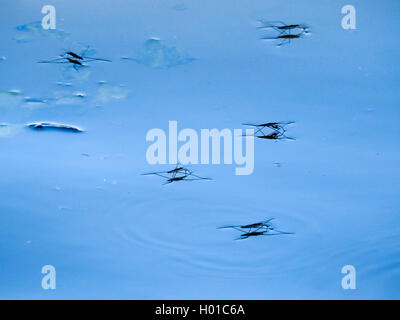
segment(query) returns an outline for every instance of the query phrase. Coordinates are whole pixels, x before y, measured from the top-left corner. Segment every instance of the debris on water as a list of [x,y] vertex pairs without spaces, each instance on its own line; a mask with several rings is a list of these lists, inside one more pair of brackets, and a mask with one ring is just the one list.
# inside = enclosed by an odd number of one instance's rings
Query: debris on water
[[56,29],[43,29],[41,21],[36,21],[34,22],[28,23],[15,27],[15,29],[18,33],[13,39],[19,43],[24,43],[32,41],[40,37],[45,37],[54,39],[59,40],[64,40],[70,35],[62,30]]
[[250,237],[265,236],[269,236],[287,234],[295,234],[290,232],[285,232],[277,230],[275,228],[271,222],[275,218],[271,218],[266,220],[250,224],[244,225],[232,225],[216,228],[219,229],[234,229],[242,233],[239,237],[234,240],[242,240],[247,239]]
[[0,56],[0,62],[6,60],[6,57],[4,56]]
[[100,81],[99,86],[96,97],[95,97],[94,101],[97,105],[102,104],[104,104],[111,100],[118,100],[125,99],[128,95],[129,91],[125,86],[121,85],[115,85],[109,84],[104,81]]
[[122,57],[123,60],[131,60],[149,67],[158,69],[169,68],[180,65],[187,64],[198,59],[191,57],[174,46],[170,46],[163,43],[160,39],[156,38],[150,38],[145,42],[143,46],[135,56],[131,57]]
[[32,123],[26,124],[26,127],[36,130],[47,130],[45,129],[54,130],[66,131],[77,132],[84,132],[84,130],[80,128],[75,126],[57,123],[51,122],[34,122],[36,123]]
[[188,9],[186,5],[182,3],[178,4],[177,4],[170,7],[170,9],[177,11],[186,11]]

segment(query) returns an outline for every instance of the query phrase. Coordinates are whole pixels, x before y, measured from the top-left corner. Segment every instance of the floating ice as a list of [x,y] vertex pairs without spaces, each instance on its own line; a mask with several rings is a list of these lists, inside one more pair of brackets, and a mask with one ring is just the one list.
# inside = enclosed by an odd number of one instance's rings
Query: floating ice
[[0,126],[0,138],[6,138],[14,136],[17,133],[21,130],[21,126],[20,125],[10,124],[1,123]]
[[87,66],[79,66],[79,72],[77,72],[71,65],[67,65],[62,72],[62,79],[65,80],[60,83],[69,83],[69,81],[73,81],[84,82],[88,80],[90,76],[91,72]]
[[63,131],[82,132],[85,130],[75,126],[57,123],[51,122],[34,122],[36,123],[32,123],[26,124],[26,127],[36,130],[41,130],[50,129]]
[[39,37],[46,37],[55,39],[60,40],[64,40],[70,35],[63,31],[55,29],[43,29],[41,21],[33,22],[18,26],[15,29],[19,32],[13,39],[19,43],[25,43],[34,40]]
[[0,108],[12,108],[17,106],[22,102],[23,98],[22,93],[18,90],[11,90],[9,91],[0,91]]
[[32,109],[34,109],[46,106],[49,101],[48,99],[40,99],[28,97],[24,97],[23,102],[23,106],[21,107]]
[[8,91],[0,91],[0,107],[7,108],[13,108],[18,106],[22,106],[24,108],[28,108],[32,109],[36,108],[43,107],[49,103],[53,99],[49,99],[35,98],[27,96],[24,97],[20,90],[10,90]]
[[103,104],[113,99],[117,100],[124,99],[127,97],[128,93],[128,89],[125,87],[121,85],[112,85],[107,83],[103,81],[102,81],[100,82],[99,83],[99,88],[94,102],[97,104]]
[[0,108],[13,108],[19,106],[30,109],[34,109],[44,107],[46,107],[50,102],[57,105],[75,105],[83,103],[86,99],[86,94],[79,91],[75,92],[67,91],[57,91],[53,93],[54,97],[52,98],[34,98],[27,96],[25,98],[19,90],[12,90],[8,91],[0,91]]
[[136,56],[130,57],[122,57],[122,59],[127,60],[132,60],[149,67],[156,68],[168,68],[180,65],[189,63],[198,59],[190,57],[185,53],[180,50],[174,46],[170,46],[163,44],[161,40],[156,38],[150,38],[145,42],[143,46],[139,51]]
[[78,92],[60,91],[56,91],[55,93],[54,91],[54,96],[55,104],[60,105],[74,105],[83,103],[85,101],[86,95],[82,92]]
[[8,134],[9,128],[8,124],[4,124],[0,123],[0,138],[2,137],[6,137]]
[[65,87],[69,87],[72,86],[72,83],[68,82],[57,81],[59,82],[55,83],[59,86]]

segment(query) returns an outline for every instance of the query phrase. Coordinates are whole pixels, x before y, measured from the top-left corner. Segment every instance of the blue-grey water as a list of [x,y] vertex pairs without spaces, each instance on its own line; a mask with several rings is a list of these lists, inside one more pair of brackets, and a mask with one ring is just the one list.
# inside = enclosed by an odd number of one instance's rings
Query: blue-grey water
[[[399,208],[400,112],[399,69],[400,47],[396,36],[399,32],[400,5],[398,1],[354,0],[350,2],[325,0],[289,1],[134,0],[50,1],[56,10],[57,29],[46,33],[41,27],[43,1],[1,0],[0,29],[0,298],[8,299],[400,299],[400,221]],[[235,165],[190,165],[202,177],[213,177],[212,181],[178,182],[162,186],[163,178],[143,176],[144,172],[170,170],[174,165],[150,165],[146,160],[146,133],[155,127],[167,131],[169,120],[178,120],[178,129],[193,128],[242,129],[245,122],[296,121],[287,128],[287,135],[297,139],[274,141],[255,139],[255,172],[246,176],[235,176]],[[307,24],[311,33],[282,46],[276,41],[262,41],[263,30],[257,29],[259,19]],[[251,223],[274,217],[276,228],[296,234],[234,241],[238,230],[217,230],[220,226]],[[90,56],[109,59],[113,62],[94,61],[77,71],[67,64],[42,64],[36,62],[52,59],[69,50],[80,52],[90,45]],[[83,133],[28,129],[25,124],[42,121],[73,125],[83,129]],[[355,30],[343,30],[341,8],[349,3],[356,8],[357,26]],[[41,269],[50,264],[56,269],[56,290],[43,290]],[[356,289],[343,290],[341,269],[347,264],[356,268]]]

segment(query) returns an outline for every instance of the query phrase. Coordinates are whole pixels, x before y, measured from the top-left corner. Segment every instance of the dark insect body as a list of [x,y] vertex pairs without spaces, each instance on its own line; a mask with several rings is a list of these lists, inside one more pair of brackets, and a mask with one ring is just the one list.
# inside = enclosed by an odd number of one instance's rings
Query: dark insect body
[[270,222],[275,218],[272,218],[267,220],[246,225],[234,225],[217,228],[220,229],[234,229],[242,233],[236,240],[241,240],[246,239],[250,237],[265,236],[279,235],[286,234],[292,234],[294,233],[280,231],[275,229]]
[[167,171],[153,172],[142,174],[143,175],[156,175],[166,179],[166,182],[163,184],[169,184],[173,182],[182,181],[208,180],[213,180],[210,178],[205,178],[194,174],[193,172],[186,168],[182,166],[177,165],[176,168]]
[[[260,20],[262,24],[258,29],[264,29],[262,30],[271,29],[276,30],[279,34],[275,36],[269,36],[261,37],[262,40],[283,40],[276,46],[281,46],[285,44],[290,43],[291,40],[295,39],[299,39],[305,35],[309,34],[309,30],[308,26],[301,24],[287,24],[281,21],[271,21],[271,22]],[[294,32],[292,35],[292,31]]]
[[[285,122],[270,122],[258,124],[252,124],[248,123],[242,124],[248,126],[255,127],[256,129],[254,133],[254,136],[261,139],[274,140],[284,140],[282,139],[294,140],[294,138],[288,137],[285,134],[286,130],[286,126],[295,123],[292,121],[289,121]],[[268,134],[263,131],[268,128],[274,131]]]
[[72,51],[66,51],[65,53],[61,54],[59,58],[57,58],[49,60],[39,61],[39,63],[45,63],[66,64],[72,64],[73,68],[77,71],[79,71],[77,67],[83,67],[87,66],[84,63],[95,61],[111,62],[111,60],[101,58],[97,58],[85,56],[85,53],[89,50],[89,46],[81,54],[78,54]]

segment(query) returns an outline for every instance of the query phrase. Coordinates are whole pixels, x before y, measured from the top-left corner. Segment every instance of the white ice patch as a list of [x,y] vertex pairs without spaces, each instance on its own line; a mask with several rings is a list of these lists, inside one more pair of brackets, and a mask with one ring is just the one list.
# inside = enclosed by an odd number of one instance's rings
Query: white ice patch
[[102,104],[104,104],[111,100],[118,100],[125,99],[128,95],[129,91],[125,86],[121,85],[115,85],[109,84],[103,81],[99,82],[99,86],[96,97],[95,97],[94,101],[97,105]]
[[143,46],[135,56],[131,57],[122,57],[122,59],[127,60],[132,60],[149,67],[154,68],[168,68],[189,63],[197,59],[189,56],[174,46],[170,46],[163,44],[161,40],[156,38],[150,38],[145,42]]
[[78,92],[60,91],[56,91],[55,93],[54,91],[54,96],[55,104],[60,105],[75,105],[82,104],[86,99],[86,95],[82,92]]
[[32,123],[29,123],[25,125],[26,127],[31,128],[36,130],[53,129],[59,130],[62,131],[84,132],[84,130],[83,129],[76,126],[51,122],[36,122]]
[[32,41],[40,37],[45,37],[60,40],[64,40],[70,35],[62,30],[52,29],[46,29],[48,30],[43,29],[41,21],[37,21],[29,23],[15,27],[18,33],[13,39],[19,43],[24,43]]
[[3,108],[13,108],[17,106],[22,102],[23,98],[22,93],[18,90],[12,90],[8,91],[0,91],[0,109]]
[[11,137],[17,134],[21,129],[21,125],[11,124],[0,124],[0,138],[6,138]]

